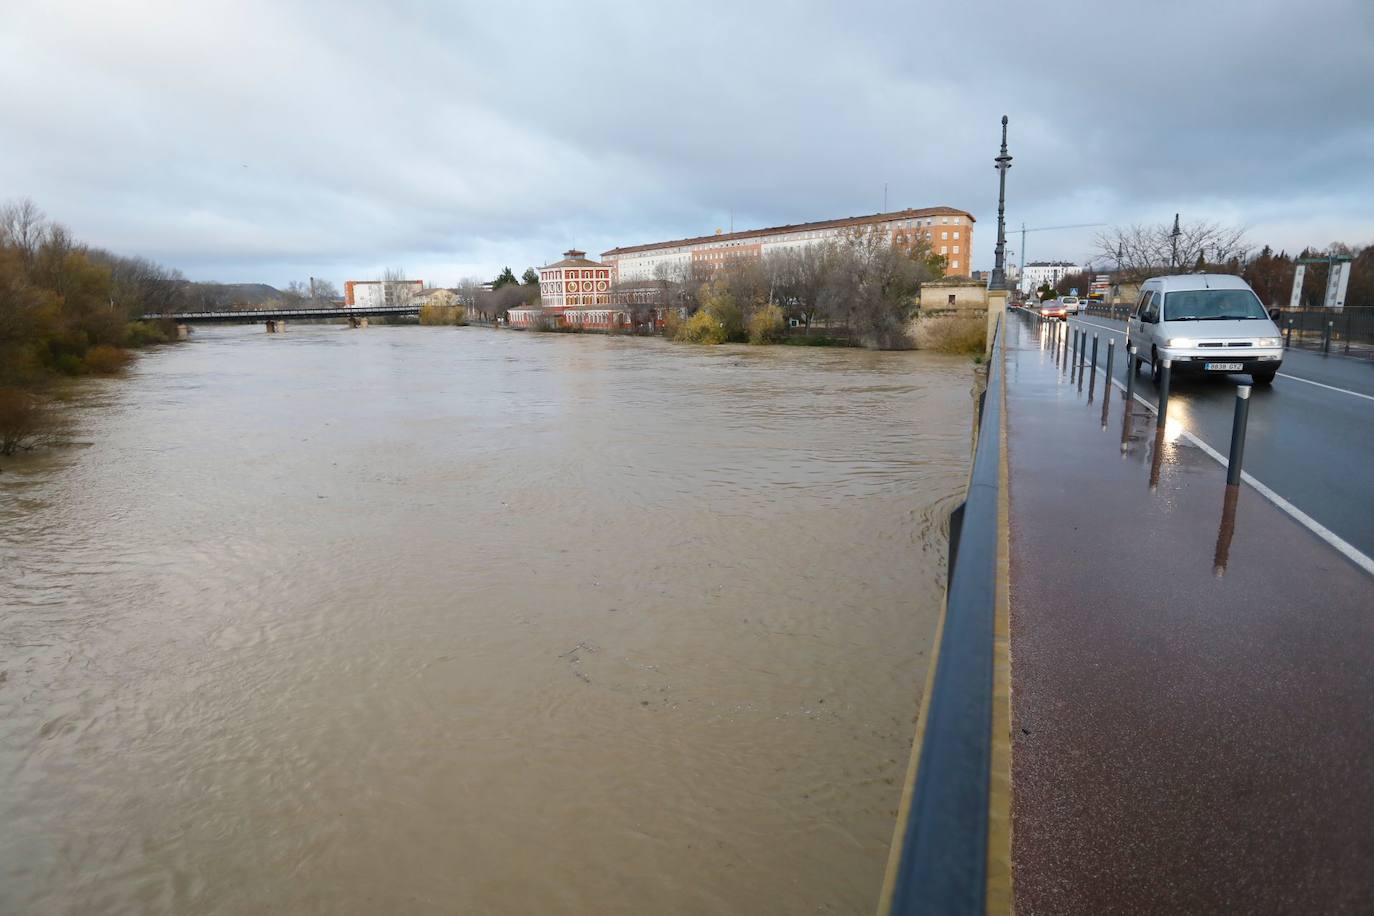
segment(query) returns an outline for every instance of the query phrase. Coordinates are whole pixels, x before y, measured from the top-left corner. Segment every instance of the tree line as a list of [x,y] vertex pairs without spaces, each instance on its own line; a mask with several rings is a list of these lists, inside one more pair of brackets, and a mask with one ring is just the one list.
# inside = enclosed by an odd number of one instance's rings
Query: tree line
[[180,273],[140,257],[125,257],[78,242],[64,226],[49,220],[32,201],[22,200],[0,206],[0,454],[9,454],[42,438],[50,426],[50,404],[43,394],[48,385],[63,376],[115,373],[131,359],[130,348],[166,341],[169,336],[166,326],[134,320],[144,312],[177,311],[184,303],[186,280]]
[[689,261],[679,266],[659,265],[654,282],[619,282],[614,291],[635,324],[652,324],[651,312],[662,308],[668,313],[668,333],[682,340],[707,343],[748,340],[757,343],[776,342],[786,336],[788,325],[796,324],[807,335],[815,333],[881,349],[903,348],[911,344],[909,333],[917,296],[924,282],[944,276],[944,257],[934,254],[928,242],[915,233],[890,233],[877,227],[857,227],[832,240],[725,262],[719,266]]
[[[1138,283],[1150,277],[1169,273],[1204,272],[1238,275],[1245,279],[1267,307],[1288,307],[1298,260],[1311,259],[1318,262],[1307,265],[1299,298],[1299,307],[1317,307],[1323,304],[1330,265],[1321,259],[1344,255],[1353,259],[1346,301],[1351,306],[1374,306],[1374,246],[1354,246],[1338,241],[1324,247],[1305,247],[1295,255],[1265,245],[1256,250],[1245,243],[1244,230],[1210,221],[1179,222],[1177,235],[1171,223],[1115,227],[1099,234],[1095,241],[1095,259],[1115,266],[1115,270],[1102,270],[1119,282]],[[1063,295],[1076,288],[1085,293],[1094,271],[1088,271],[1063,277],[1054,291]]]

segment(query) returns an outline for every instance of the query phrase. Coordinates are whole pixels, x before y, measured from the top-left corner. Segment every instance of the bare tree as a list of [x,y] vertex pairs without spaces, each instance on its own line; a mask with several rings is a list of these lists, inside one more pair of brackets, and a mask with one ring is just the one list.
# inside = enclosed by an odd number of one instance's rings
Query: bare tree
[[415,289],[406,277],[406,271],[400,268],[388,268],[384,273],[382,279],[383,303],[402,307],[410,305],[414,297]]
[[0,242],[13,246],[19,251],[27,269],[31,270],[39,248],[46,239],[51,228],[44,214],[31,199],[23,198],[0,207]]
[[1119,264],[1121,279],[1136,281],[1160,274],[1191,269],[1200,261],[1204,264],[1221,264],[1243,259],[1246,252],[1243,228],[1228,227],[1211,221],[1200,220],[1180,224],[1178,236],[1174,236],[1172,223],[1115,227],[1098,233],[1095,241],[1098,254],[1107,261]]

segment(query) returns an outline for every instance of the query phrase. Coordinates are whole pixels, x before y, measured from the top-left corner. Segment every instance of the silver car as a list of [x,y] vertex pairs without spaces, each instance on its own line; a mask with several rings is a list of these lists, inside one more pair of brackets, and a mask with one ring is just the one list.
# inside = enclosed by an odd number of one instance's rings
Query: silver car
[[1128,343],[1135,345],[1139,356],[1151,363],[1152,377],[1158,382],[1164,359],[1171,360],[1171,371],[1210,374],[1248,373],[1256,385],[1271,385],[1283,361],[1282,335],[1251,288],[1240,276],[1193,274],[1152,278],[1144,283],[1128,322]]

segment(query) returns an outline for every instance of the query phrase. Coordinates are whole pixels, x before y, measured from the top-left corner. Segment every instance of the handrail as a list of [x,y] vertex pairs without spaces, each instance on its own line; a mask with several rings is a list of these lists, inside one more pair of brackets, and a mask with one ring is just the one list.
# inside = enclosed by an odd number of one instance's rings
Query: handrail
[[889,914],[983,914],[986,906],[994,675],[994,647],[999,530],[1002,400],[1002,316],[998,316],[968,490],[957,529],[951,531],[951,572],[930,693],[925,699],[915,780],[905,823],[897,825],[901,853],[893,860]]

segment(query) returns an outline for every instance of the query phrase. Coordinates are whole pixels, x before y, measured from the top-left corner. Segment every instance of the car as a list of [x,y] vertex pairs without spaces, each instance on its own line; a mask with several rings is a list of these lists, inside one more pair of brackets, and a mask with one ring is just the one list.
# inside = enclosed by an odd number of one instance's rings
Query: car
[[1057,301],[1064,307],[1067,312],[1076,315],[1080,312],[1082,305],[1081,300],[1075,296],[1061,296]]
[[1171,361],[1171,372],[1210,374],[1248,373],[1256,386],[1271,385],[1283,361],[1282,335],[1258,297],[1242,277],[1229,275],[1193,274],[1150,278],[1142,285],[1139,297],[1127,321],[1127,344],[1136,346],[1138,357],[1150,363],[1152,377],[1158,382],[1165,358]]
[[1045,319],[1053,319],[1066,320],[1067,316],[1067,311],[1064,305],[1058,300],[1049,300],[1038,306],[1038,311],[1041,317]]

